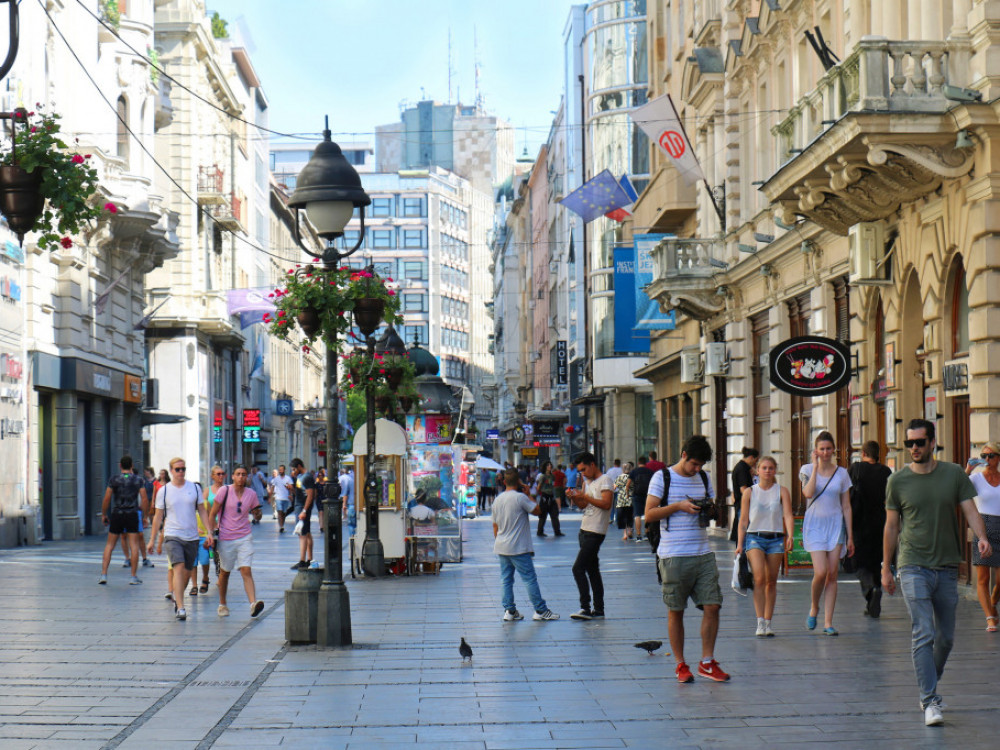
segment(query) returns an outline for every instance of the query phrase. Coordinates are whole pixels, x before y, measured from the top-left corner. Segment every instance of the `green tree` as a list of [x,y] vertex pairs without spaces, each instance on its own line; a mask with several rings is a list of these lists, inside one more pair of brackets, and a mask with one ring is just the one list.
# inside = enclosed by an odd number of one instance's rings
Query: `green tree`
[[217,12],[213,12],[211,19],[211,28],[213,37],[217,39],[223,39],[228,38],[227,21],[221,18],[220,14]]

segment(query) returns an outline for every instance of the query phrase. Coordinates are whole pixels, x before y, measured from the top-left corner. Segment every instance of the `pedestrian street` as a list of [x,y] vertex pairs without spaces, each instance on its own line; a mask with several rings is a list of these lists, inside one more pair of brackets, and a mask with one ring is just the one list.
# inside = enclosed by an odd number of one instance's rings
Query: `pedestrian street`
[[[612,527],[601,551],[607,619],[581,623],[568,618],[579,606],[570,570],[577,548],[578,513],[564,513],[564,538],[534,538],[540,590],[560,621],[533,622],[524,588],[515,581],[516,604],[530,615],[522,622],[501,623],[499,574],[489,517],[464,522],[465,563],[445,566],[440,574],[375,580],[349,579],[354,647],[330,650],[285,645],[283,594],[292,579],[299,541],[291,534],[280,535],[269,516],[255,530],[254,578],[267,609],[253,622],[239,580],[230,582],[230,618],[219,618],[214,580],[208,594],[186,600],[188,621],[176,621],[166,591],[165,559],[154,555],[155,568],[139,568],[143,586],[129,586],[120,551],[114,556],[107,586],[97,586],[103,538],[0,551],[0,627],[6,638],[0,653],[0,749],[59,748],[396,748],[416,746],[469,749],[786,747],[993,748],[1000,719],[996,700],[1000,637],[986,633],[978,605],[965,597],[959,603],[956,645],[942,681],[946,724],[925,728],[910,658],[909,622],[901,597],[885,597],[880,620],[862,617],[863,601],[857,583],[842,574],[834,638],[805,630],[809,574],[795,570],[780,582],[774,638],[756,638],[752,602],[731,592],[729,542],[714,539],[725,594],[716,657],[732,681],[677,684],[667,642],[666,617],[647,544],[623,541]],[[698,657],[698,612],[691,607],[686,614],[688,661]],[[664,641],[653,657],[632,645],[643,640]],[[474,655],[464,664],[457,648],[464,636]]]

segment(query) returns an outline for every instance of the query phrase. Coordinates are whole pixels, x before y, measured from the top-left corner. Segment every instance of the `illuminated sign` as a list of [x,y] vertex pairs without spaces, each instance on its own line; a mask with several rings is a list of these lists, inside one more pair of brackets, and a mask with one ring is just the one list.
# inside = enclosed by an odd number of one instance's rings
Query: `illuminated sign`
[[261,409],[244,409],[243,412],[242,430],[244,443],[260,443]]

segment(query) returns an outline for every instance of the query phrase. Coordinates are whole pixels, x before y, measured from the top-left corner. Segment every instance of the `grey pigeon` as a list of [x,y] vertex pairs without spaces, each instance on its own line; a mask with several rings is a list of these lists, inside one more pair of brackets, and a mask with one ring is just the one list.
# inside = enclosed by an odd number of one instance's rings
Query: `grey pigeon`
[[470,662],[472,660],[473,652],[469,644],[465,640],[463,636],[460,643],[459,652],[462,657],[463,663],[467,658]]
[[636,648],[642,649],[647,651],[650,656],[663,645],[661,641],[650,640],[652,641],[645,641],[634,644]]

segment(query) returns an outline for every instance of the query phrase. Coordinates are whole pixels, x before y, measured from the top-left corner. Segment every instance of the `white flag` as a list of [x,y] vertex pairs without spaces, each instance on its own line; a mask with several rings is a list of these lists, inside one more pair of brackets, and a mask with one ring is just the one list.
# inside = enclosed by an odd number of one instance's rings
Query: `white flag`
[[668,94],[653,100],[629,113],[633,120],[648,136],[654,142],[673,159],[675,165],[681,176],[689,185],[705,180],[705,176],[685,132],[671,98]]

